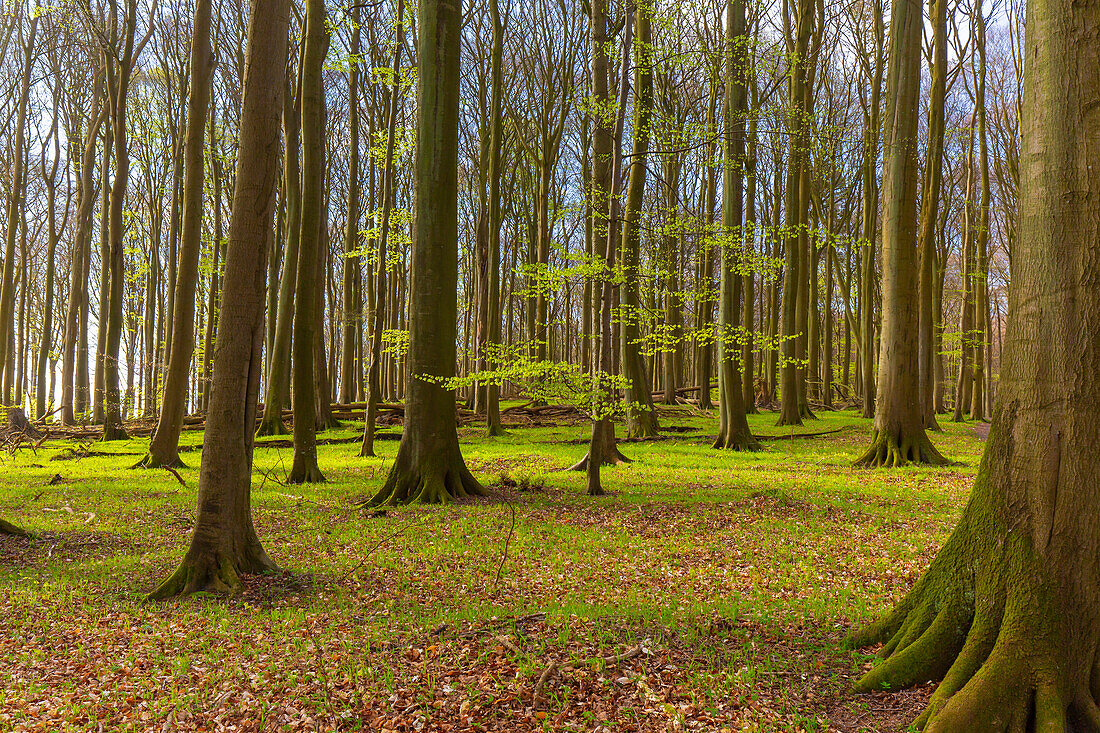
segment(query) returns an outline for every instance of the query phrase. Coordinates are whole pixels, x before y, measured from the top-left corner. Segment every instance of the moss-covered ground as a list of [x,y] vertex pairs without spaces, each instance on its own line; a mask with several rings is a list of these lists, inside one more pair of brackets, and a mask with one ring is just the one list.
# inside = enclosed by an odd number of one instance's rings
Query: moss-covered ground
[[751,455],[711,450],[716,420],[688,408],[662,410],[666,439],[622,444],[633,464],[604,469],[605,498],[584,495],[584,474],[559,471],[583,456],[588,428],[583,424],[516,428],[503,438],[485,438],[476,426],[461,429],[463,451],[476,477],[497,490],[497,498],[457,505],[371,510],[354,505],[378,489],[397,448],[395,439],[379,439],[376,459],[357,457],[360,423],[324,433],[318,456],[327,484],[284,486],[292,455],[287,439],[262,439],[255,454],[254,503],[257,528],[269,554],[286,571],[277,577],[249,578],[246,592],[235,598],[197,597],[173,603],[145,604],[142,597],[173,570],[186,546],[193,515],[202,433],[184,432],[186,468],[178,473],[129,469],[144,451],[144,441],[86,444],[54,440],[1,457],[0,516],[35,532],[38,539],[0,539],[0,731],[281,731],[286,730],[499,731],[885,731],[906,730],[930,689],[856,696],[850,686],[872,655],[841,649],[844,632],[884,611],[911,585],[951,530],[969,492],[983,445],[972,424],[948,424],[932,440],[956,465],[947,468],[855,469],[850,465],[870,439],[870,423],[849,412],[823,412],[801,429],[776,428],[773,412],[748,418],[764,449]]

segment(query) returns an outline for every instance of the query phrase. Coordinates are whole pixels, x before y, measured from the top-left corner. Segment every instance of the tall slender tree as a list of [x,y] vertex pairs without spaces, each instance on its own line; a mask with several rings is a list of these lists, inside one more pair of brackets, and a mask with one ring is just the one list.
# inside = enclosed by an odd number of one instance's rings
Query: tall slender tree
[[721,250],[721,275],[718,330],[719,432],[714,448],[750,451],[758,446],[748,426],[738,358],[741,350],[737,335],[741,321],[742,261],[745,246],[742,239],[746,236],[743,220],[745,141],[745,123],[748,112],[746,83],[747,61],[746,10],[744,0],[726,0],[726,40],[725,99],[724,104],[725,130],[723,150],[723,196]]
[[293,362],[294,456],[288,483],[312,483],[325,481],[317,461],[316,441],[317,421],[315,370],[315,331],[321,327],[317,322],[324,314],[319,311],[315,288],[322,287],[317,278],[324,199],[323,85],[322,72],[329,41],[324,0],[308,0],[306,8],[304,49],[301,70],[302,196],[301,228],[295,287],[295,300],[293,324]]
[[899,0],[892,5],[886,108],[887,124],[883,172],[882,251],[882,330],[877,388],[877,401],[872,444],[855,463],[866,466],[897,466],[912,463],[946,464],[926,434],[919,395],[917,329],[919,316],[917,248],[918,240],[916,203],[919,179],[917,130],[923,12],[917,0]]
[[253,0],[250,10],[246,75],[243,86],[238,161],[227,247],[221,325],[218,330],[211,395],[200,473],[198,510],[189,548],[179,569],[150,595],[155,600],[202,591],[233,592],[241,588],[240,575],[270,572],[276,567],[261,545],[252,520],[251,503],[253,435],[262,365],[267,254],[270,249],[278,176],[279,123],[289,22],[289,0]]
[[458,133],[461,6],[448,0],[421,0],[418,4],[418,88],[415,187],[416,206],[409,301],[409,341],[405,425],[398,451],[385,484],[371,500],[371,504],[439,503],[470,495],[480,495],[486,492],[466,466],[458,442],[455,394],[448,383],[455,373],[457,330]]
[[195,0],[190,61],[190,87],[183,157],[184,178],[182,192],[182,229],[179,242],[179,254],[174,292],[171,335],[172,340],[164,383],[164,395],[156,429],[151,439],[148,452],[139,465],[147,468],[172,467],[183,465],[177,449],[188,399],[187,385],[191,374],[191,365],[195,344],[195,306],[201,245],[205,176],[204,153],[205,130],[214,66],[210,44],[211,28],[211,0]]

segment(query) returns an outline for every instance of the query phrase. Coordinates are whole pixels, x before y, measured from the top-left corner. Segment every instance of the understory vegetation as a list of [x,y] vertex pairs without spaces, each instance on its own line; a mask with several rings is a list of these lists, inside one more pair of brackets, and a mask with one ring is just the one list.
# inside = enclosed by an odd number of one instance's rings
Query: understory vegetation
[[763,448],[754,454],[713,451],[714,417],[687,406],[660,409],[663,437],[619,444],[633,462],[603,471],[604,497],[585,496],[585,473],[562,471],[585,455],[589,428],[584,422],[513,427],[505,437],[485,438],[482,426],[459,429],[467,465],[494,496],[439,506],[362,508],[384,481],[397,449],[395,428],[379,430],[373,459],[357,457],[362,422],[319,434],[318,460],[327,484],[285,485],[294,450],[285,436],[257,440],[253,479],[254,518],[261,540],[282,574],[245,578],[245,591],[230,600],[201,593],[173,604],[145,604],[142,598],[176,567],[192,533],[202,432],[183,432],[178,470],[129,470],[147,451],[144,439],[96,443],[49,439],[2,456],[0,515],[35,533],[33,538],[0,536],[0,659],[0,729],[13,731],[282,730],[457,731],[581,730],[586,731],[905,731],[927,701],[933,687],[856,695],[852,683],[873,664],[875,649],[847,650],[841,642],[850,629],[880,617],[913,585],[957,522],[977,471],[985,425],[944,422],[935,443],[956,462],[947,468],[853,469],[873,424],[850,411],[824,412],[801,428],[776,428],[774,412],[747,417]]

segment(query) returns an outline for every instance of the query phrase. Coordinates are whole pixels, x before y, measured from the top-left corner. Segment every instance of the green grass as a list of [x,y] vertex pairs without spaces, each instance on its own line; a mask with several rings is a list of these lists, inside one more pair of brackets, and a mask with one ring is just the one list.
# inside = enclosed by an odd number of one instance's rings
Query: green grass
[[[460,431],[467,462],[485,484],[525,479],[536,488],[499,501],[387,510],[384,517],[354,508],[353,501],[378,489],[398,447],[395,440],[378,441],[379,458],[359,459],[355,442],[320,445],[319,460],[328,484],[283,486],[292,449],[258,445],[253,500],[257,528],[270,555],[288,574],[251,581],[238,599],[203,598],[146,606],[141,597],[172,571],[187,546],[198,478],[200,432],[184,432],[184,487],[167,471],[129,470],[145,448],[141,440],[91,446],[101,455],[53,461],[70,446],[56,441],[4,457],[0,469],[0,515],[41,535],[38,541],[0,540],[0,654],[0,730],[214,730],[216,719],[242,730],[724,730],[830,730],[873,719],[877,730],[904,730],[927,691],[886,698],[850,694],[851,679],[868,663],[868,654],[839,648],[845,630],[882,612],[911,585],[950,531],[967,497],[982,449],[971,425],[945,424],[935,444],[960,466],[861,471],[849,466],[869,437],[869,423],[849,412],[826,413],[797,431],[774,427],[775,414],[749,416],[755,434],[777,437],[753,455],[710,450],[715,420],[681,408],[663,413],[661,424],[693,428],[658,441],[623,444],[633,463],[603,471],[606,498],[584,495],[583,474],[558,471],[584,454],[585,425],[514,429],[504,438],[484,438],[477,427]],[[637,646],[646,651],[610,670],[592,660]],[[322,434],[324,440],[354,439],[361,423]],[[552,660],[560,666],[533,700],[537,680]],[[789,439],[793,433],[832,431],[829,435]],[[515,507],[515,527],[497,583]]]

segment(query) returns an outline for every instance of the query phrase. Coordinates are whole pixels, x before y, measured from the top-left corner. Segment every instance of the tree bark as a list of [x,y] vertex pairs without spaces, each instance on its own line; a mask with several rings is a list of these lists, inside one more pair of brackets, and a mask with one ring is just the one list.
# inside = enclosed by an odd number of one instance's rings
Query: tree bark
[[3,390],[0,394],[0,403],[12,404],[11,387],[15,380],[9,365],[12,361],[14,341],[9,336],[13,331],[14,322],[15,286],[14,268],[16,257],[15,247],[18,230],[17,222],[19,214],[23,209],[23,198],[25,194],[25,132],[30,83],[34,61],[34,47],[38,19],[35,13],[31,19],[28,37],[24,43],[23,64],[15,122],[13,150],[13,171],[9,199],[2,272],[0,270],[0,369],[6,373]]
[[400,74],[401,54],[404,44],[404,0],[398,0],[395,48],[393,66],[393,85],[387,110],[387,145],[383,171],[381,228],[377,254],[377,270],[371,305],[372,318],[370,364],[368,372],[368,387],[366,417],[360,456],[374,456],[374,438],[377,406],[381,399],[382,336],[384,331],[387,300],[388,256],[388,244],[394,195],[393,184],[393,167],[397,117],[397,107],[400,97]]
[[1032,0],[1028,3],[1018,227],[1003,367],[990,437],[973,492],[958,526],[922,578],[892,613],[851,639],[857,646],[886,640],[885,661],[860,680],[859,689],[898,688],[932,679],[943,679],[917,724],[928,733],[1031,731],[1038,733],[1100,730],[1096,665],[1100,654],[1100,598],[1094,581],[1100,571],[1100,490],[1094,478],[1100,468],[1100,344],[1094,336],[1100,325],[1100,290],[1095,287],[1095,262],[1100,253],[1100,209],[1080,203],[1100,197],[1100,148],[1095,143],[1100,127],[1095,101],[1100,93],[1100,74],[1094,30],[1100,26],[1100,5],[1061,0]]
[[301,118],[300,110],[301,100],[300,90],[292,91],[287,82],[284,94],[282,115],[285,153],[283,186],[286,204],[285,241],[277,310],[277,320],[269,366],[264,407],[256,436],[285,435],[288,431],[282,419],[282,415],[290,374],[293,331],[296,276],[298,266],[301,228],[301,210],[302,196],[299,146]]
[[461,6],[447,0],[422,0],[418,5],[418,88],[415,187],[416,208],[409,301],[409,371],[404,432],[390,473],[383,488],[371,499],[371,504],[439,503],[486,492],[466,467],[458,442],[455,395],[448,383],[455,371],[457,333],[458,197],[458,132]]
[[737,339],[742,313],[740,306],[742,278],[738,268],[744,249],[745,230],[742,225],[744,185],[745,119],[747,115],[746,60],[746,8],[743,0],[726,0],[726,57],[724,113],[725,117],[723,195],[721,248],[721,276],[718,332],[719,432],[713,448],[736,450],[754,450],[759,447],[747,424],[743,387],[737,360],[741,347]]
[[[623,374],[628,383],[626,390],[627,436],[633,438],[650,437],[657,434],[659,427],[653,403],[649,375],[640,347],[642,309],[639,290],[640,242],[640,217],[645,189],[647,159],[650,146],[650,130],[653,102],[651,30],[651,7],[639,7],[634,10],[638,50],[636,55],[633,139],[633,147],[623,215],[621,240],[622,266],[620,344]],[[621,72],[624,76],[628,70],[625,65]]]
[[317,278],[323,201],[324,165],[323,93],[322,70],[328,46],[328,33],[324,0],[308,0],[306,8],[305,48],[302,58],[301,84],[302,184],[302,207],[293,322],[293,372],[292,376],[294,420],[293,432],[294,456],[288,482],[293,484],[324,482],[324,477],[317,463],[316,435],[315,332],[320,327],[315,288],[324,284]]
[[156,429],[150,441],[148,453],[139,465],[150,468],[182,466],[178,446],[186,408],[195,336],[195,305],[201,242],[205,177],[204,156],[205,127],[214,65],[210,46],[211,0],[196,0],[195,6],[190,61],[190,85],[183,157],[184,179],[182,191],[182,227],[179,244],[179,255],[174,291],[169,361],[165,375],[162,405]]
[[179,569],[149,596],[156,600],[203,591],[234,592],[241,588],[240,575],[270,572],[277,568],[261,546],[251,515],[251,486],[254,426],[262,365],[267,254],[270,248],[278,173],[279,143],[279,114],[283,91],[289,19],[288,0],[253,0],[249,25],[248,60],[243,88],[238,161],[226,255],[222,315],[213,367],[213,379],[200,472],[198,509],[190,547]]
[[916,204],[918,183],[918,102],[920,91],[921,32],[923,13],[918,0],[897,0],[892,7],[891,34],[887,84],[886,117],[887,122],[883,171],[882,275],[882,324],[876,412],[871,445],[855,464],[869,467],[886,466],[894,467],[911,463],[943,464],[947,462],[933,446],[925,431],[924,416],[919,397],[917,325],[919,316],[917,251],[918,241]]

